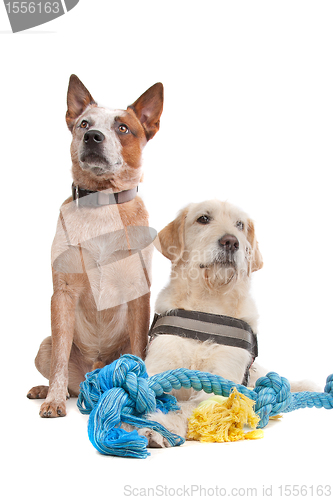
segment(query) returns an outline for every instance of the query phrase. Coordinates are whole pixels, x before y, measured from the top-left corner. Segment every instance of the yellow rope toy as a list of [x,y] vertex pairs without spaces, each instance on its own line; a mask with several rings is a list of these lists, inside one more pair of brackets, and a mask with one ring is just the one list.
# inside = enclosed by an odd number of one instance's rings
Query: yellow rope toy
[[187,439],[198,440],[202,442],[224,442],[237,441],[247,439],[259,439],[263,437],[263,430],[260,429],[248,432],[243,431],[246,424],[254,430],[261,419],[254,411],[255,402],[239,392],[234,387],[229,396],[225,397],[216,395],[200,403],[189,418]]

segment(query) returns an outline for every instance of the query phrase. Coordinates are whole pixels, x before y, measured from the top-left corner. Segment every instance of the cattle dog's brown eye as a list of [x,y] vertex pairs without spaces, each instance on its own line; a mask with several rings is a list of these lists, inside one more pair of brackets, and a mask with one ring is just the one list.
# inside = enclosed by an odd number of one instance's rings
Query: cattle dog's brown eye
[[196,222],[197,222],[201,224],[205,225],[210,223],[211,219],[208,215],[203,215],[198,218]]
[[237,228],[241,231],[245,230],[244,229],[244,225],[245,226],[243,222],[239,220],[240,221],[237,221],[235,225],[236,225]]
[[122,132],[120,133],[125,134],[129,133],[129,129],[128,128],[125,124],[121,124],[121,126],[120,124],[118,128],[119,132]]
[[89,127],[89,123],[85,120],[83,120],[80,125],[81,128],[85,128],[84,129]]

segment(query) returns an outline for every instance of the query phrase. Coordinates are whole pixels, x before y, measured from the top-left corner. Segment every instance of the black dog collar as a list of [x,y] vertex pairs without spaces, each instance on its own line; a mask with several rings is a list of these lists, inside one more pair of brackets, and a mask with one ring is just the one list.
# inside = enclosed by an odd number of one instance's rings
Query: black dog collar
[[169,312],[163,315],[155,314],[153,322],[149,333],[152,337],[156,335],[165,334],[170,334],[203,341],[210,340],[218,344],[241,348],[247,350],[251,355],[251,361],[246,370],[242,384],[247,385],[249,374],[249,370],[254,360],[258,354],[258,349],[257,338],[248,324],[242,320],[226,316],[194,311],[190,311],[179,309],[169,311]]
[[77,206],[95,206],[93,207],[108,205],[125,203],[132,200],[136,197],[138,191],[138,187],[128,190],[123,191],[116,193],[107,193],[103,191],[91,191],[81,188],[73,183],[72,186],[72,193],[73,201],[76,201]]

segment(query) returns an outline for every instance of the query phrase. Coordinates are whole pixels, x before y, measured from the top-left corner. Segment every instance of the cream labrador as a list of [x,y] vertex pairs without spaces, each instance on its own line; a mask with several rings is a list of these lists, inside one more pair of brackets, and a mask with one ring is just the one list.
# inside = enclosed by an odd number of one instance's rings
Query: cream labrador
[[[146,365],[149,376],[171,369],[185,368],[213,373],[240,384],[246,382],[250,374],[250,385],[254,385],[256,379],[268,372],[258,366],[249,370],[255,358],[258,314],[255,303],[250,293],[251,274],[263,267],[263,261],[255,234],[254,223],[243,211],[228,203],[217,200],[213,200],[191,205],[181,211],[177,218],[163,229],[159,234],[159,249],[172,263],[170,282],[160,293],[157,299],[155,309],[160,318],[151,329],[153,335],[146,358]],[[187,419],[200,401],[208,397],[204,392],[196,393],[192,390],[182,389],[173,393],[181,403],[181,411],[165,414],[158,412],[150,415],[149,419],[159,422],[171,431],[183,437],[187,435]],[[138,433],[147,436],[150,447],[168,447],[168,442],[161,435],[150,429],[138,429]],[[227,330],[216,330],[216,325],[211,326],[210,321],[219,323],[221,315],[226,318]],[[195,311],[195,319],[187,323],[183,316],[191,316],[188,311]],[[188,334],[187,329],[192,327],[201,329],[201,338],[196,331]],[[229,321],[239,328],[228,330]],[[244,337],[249,343],[237,344]],[[229,331],[231,337],[235,334],[236,340],[229,337]],[[175,320],[174,315],[182,317]]]
[[[255,303],[250,294],[251,273],[261,268],[264,265],[255,234],[253,221],[242,211],[228,203],[215,200],[192,204],[182,210],[178,217],[159,233],[160,250],[172,263],[170,283],[159,294],[155,308],[155,312],[162,315],[171,310],[182,309],[189,311],[198,311],[235,318],[245,321],[256,336],[258,315]],[[238,383],[242,382],[245,371],[250,361],[250,353],[241,348],[216,344],[211,342],[202,342],[172,335],[158,335],[150,344],[146,362],[149,375],[180,367],[213,372]]]

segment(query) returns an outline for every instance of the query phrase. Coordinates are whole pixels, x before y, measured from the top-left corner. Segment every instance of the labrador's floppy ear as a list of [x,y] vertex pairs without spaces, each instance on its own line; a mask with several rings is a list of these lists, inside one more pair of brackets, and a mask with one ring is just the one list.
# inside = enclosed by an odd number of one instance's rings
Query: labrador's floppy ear
[[175,264],[181,259],[184,253],[185,245],[185,222],[188,210],[184,208],[179,214],[175,220],[170,223],[163,229],[158,233],[158,238],[154,241],[156,241],[155,246],[161,253]]
[[144,129],[147,141],[153,137],[159,129],[160,119],[163,109],[163,100],[164,92],[162,83],[156,83],[140,96],[133,104],[127,107],[134,111],[141,123]]
[[249,270],[250,272],[254,272],[261,269],[263,266],[263,259],[259,249],[258,244],[255,233],[254,226],[254,222],[250,219],[248,219],[248,223],[247,238],[251,246],[250,268]]
[[70,131],[72,131],[76,120],[84,111],[89,105],[97,105],[93,98],[89,92],[80,80],[76,75],[72,74],[70,78],[69,83],[67,97],[67,103],[66,122],[68,127]]

